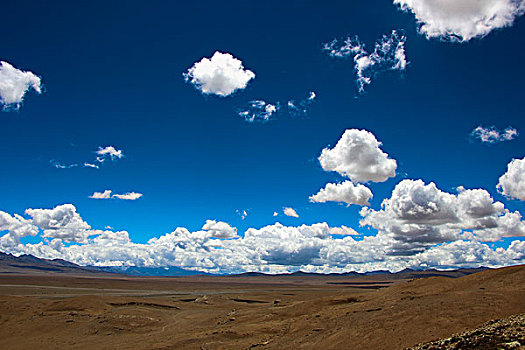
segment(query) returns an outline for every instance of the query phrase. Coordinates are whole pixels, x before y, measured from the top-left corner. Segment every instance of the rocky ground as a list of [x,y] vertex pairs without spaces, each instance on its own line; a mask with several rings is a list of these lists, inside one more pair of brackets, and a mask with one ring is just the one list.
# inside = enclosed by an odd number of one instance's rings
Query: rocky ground
[[472,331],[464,332],[445,339],[441,339],[406,349],[409,350],[444,350],[475,349],[485,350],[500,349],[525,349],[525,314],[519,314],[503,319],[498,319],[487,322],[482,326]]

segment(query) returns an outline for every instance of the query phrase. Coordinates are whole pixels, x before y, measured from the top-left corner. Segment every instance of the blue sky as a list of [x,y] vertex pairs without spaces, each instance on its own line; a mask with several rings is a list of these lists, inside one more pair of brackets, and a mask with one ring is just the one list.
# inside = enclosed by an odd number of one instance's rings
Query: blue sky
[[[348,181],[349,177],[323,170],[318,158],[324,148],[333,148],[347,129],[369,130],[381,144],[380,149],[398,163],[394,176],[383,182],[361,181],[373,194],[369,207],[377,211],[402,179],[421,180],[427,185],[432,182],[442,191],[457,195],[456,188],[484,189],[512,213],[525,211],[519,192],[499,191],[495,188],[511,160],[524,158],[523,117],[524,37],[523,1],[497,0],[514,11],[514,23],[488,23],[494,29],[473,35],[468,28],[442,29],[441,38],[425,31],[432,19],[422,17],[420,9],[405,0],[406,12],[390,1],[372,4],[360,1],[311,1],[217,2],[205,1],[192,4],[146,4],[132,1],[79,4],[58,1],[51,3],[5,1],[1,30],[4,35],[0,51],[0,60],[41,77],[42,94],[28,90],[20,107],[7,106],[0,114],[0,211],[29,220],[27,208],[51,209],[69,202],[91,229],[126,231],[131,241],[141,244],[181,227],[199,233],[207,219],[228,223],[242,237],[248,228],[260,229],[277,221],[288,228],[325,222],[331,227],[347,226],[364,235],[377,236],[375,227],[359,225],[361,205],[331,202],[314,204],[308,199],[327,184]],[[363,93],[358,92],[353,57],[333,58],[323,48],[323,44],[357,35],[369,54],[383,34],[389,36],[393,29],[405,37],[406,69],[377,72]],[[226,97],[203,93],[182,76],[197,62],[218,52],[230,54],[256,75],[246,85]],[[18,233],[20,242],[0,249],[17,254],[27,252],[46,257],[65,257],[80,263],[102,264],[111,258],[85,261],[70,254],[24,243],[50,245],[55,236],[40,225],[40,234]],[[268,122],[248,123],[237,112],[256,99],[281,106]],[[432,246],[462,241],[507,249],[512,241],[523,242],[519,225],[489,241],[448,236]],[[470,135],[477,126],[516,129],[518,135],[502,142],[486,143]],[[232,270],[256,269],[257,264],[282,266],[271,268],[330,270],[330,263],[273,263],[261,255],[249,268],[241,264]],[[303,101],[313,91],[316,96],[303,115],[295,116],[288,112],[287,101]],[[107,189],[117,194],[135,192],[144,195],[137,200],[88,198]],[[488,260],[484,254],[471,265],[521,263],[525,258],[522,244],[514,260]],[[111,145],[126,156],[96,163],[97,151]],[[417,264],[412,257],[385,266],[392,269]],[[483,15],[483,8],[460,14],[466,18]],[[345,265],[347,269],[365,269],[376,261],[371,256],[369,265]],[[285,207],[295,208],[299,218],[283,215]],[[85,168],[85,162],[101,165],[99,169]],[[65,170],[53,164],[79,165]],[[213,259],[216,270],[229,270]],[[63,240],[64,245],[90,244]],[[198,263],[182,267],[203,268]],[[168,256],[161,264],[171,264]],[[245,219],[237,211],[248,213]]]

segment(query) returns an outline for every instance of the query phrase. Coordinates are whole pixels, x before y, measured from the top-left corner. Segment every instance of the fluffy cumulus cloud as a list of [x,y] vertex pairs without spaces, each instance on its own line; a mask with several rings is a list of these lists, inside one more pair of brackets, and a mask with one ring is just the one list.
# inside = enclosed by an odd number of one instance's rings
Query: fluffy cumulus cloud
[[366,130],[347,129],[333,148],[326,148],[322,150],[321,154],[318,158],[322,167],[326,171],[334,171],[350,179],[355,182],[383,182],[396,175],[397,162],[380,149],[382,143],[378,141],[372,133]]
[[361,225],[368,225],[378,230],[378,238],[382,239],[390,254],[411,255],[426,250],[429,246],[462,239],[467,239],[475,241],[496,241],[504,237],[525,236],[525,226],[519,212],[511,212],[500,202],[495,202],[488,192],[482,189],[463,190],[456,195],[441,191],[434,183],[425,184],[422,180],[403,180],[395,188],[391,197],[383,201],[381,210],[374,210],[370,208],[364,208],[360,211],[362,216]]
[[470,136],[474,139],[478,139],[484,143],[497,143],[505,141],[509,141],[515,139],[518,135],[517,129],[510,127],[507,128],[502,131],[498,130],[495,126],[489,127],[478,126],[471,132]]
[[394,0],[393,3],[399,6],[402,10],[413,13],[419,25],[419,31],[428,38],[438,38],[444,40],[462,42],[471,40],[471,39],[485,36],[495,29],[506,27],[512,25],[516,17],[523,15],[525,11],[525,2],[520,0],[406,0]]
[[499,178],[499,182],[497,186],[499,192],[508,197],[525,201],[525,158],[521,159],[514,159],[508,164],[507,168],[507,172]]
[[204,94],[214,94],[223,97],[229,96],[237,90],[246,88],[247,84],[251,79],[255,78],[255,74],[251,71],[244,68],[242,61],[234,57],[228,53],[222,53],[217,51],[211,58],[203,58],[197,62],[183,74],[185,80],[193,85]]
[[38,93],[41,93],[41,78],[29,71],[23,71],[16,68],[4,61],[0,61],[0,103],[6,108],[13,108],[18,109],[23,100],[24,97],[27,92],[32,89]]
[[278,102],[274,104],[269,103],[262,100],[255,100],[248,102],[247,106],[246,106],[238,110],[237,114],[247,122],[250,123],[265,123],[272,119],[272,116],[277,113],[280,108],[280,104]]
[[211,220],[207,220],[205,224],[202,228],[202,230],[207,231],[212,237],[216,238],[229,239],[237,237],[237,229],[229,225],[228,223],[219,221]]
[[26,219],[17,214],[11,216],[11,215],[0,210],[0,232],[7,232],[0,239],[0,246],[6,249],[13,248],[20,245],[20,238],[28,236],[34,236],[38,234],[38,227],[32,224],[31,220]]
[[299,216],[295,209],[290,207],[286,207],[282,209],[284,210],[283,211],[284,215],[291,217],[299,218]]
[[356,72],[357,78],[356,82],[360,93],[364,92],[365,86],[371,83],[374,76],[379,73],[387,71],[404,71],[408,65],[405,53],[405,47],[406,37],[395,30],[389,35],[384,35],[380,40],[376,42],[373,53],[368,53],[365,49],[365,45],[361,42],[357,36],[348,38],[340,45],[337,39],[329,43],[324,44],[323,48],[331,57],[340,58],[353,58],[354,62],[354,68]]
[[85,243],[90,233],[91,226],[83,220],[77,212],[75,207],[70,204],[64,204],[51,209],[28,209],[24,212],[32,218],[31,222],[43,230],[43,237],[54,238],[60,239],[69,242]]
[[316,194],[309,197],[311,202],[319,203],[332,202],[341,202],[349,205],[354,204],[365,206],[370,205],[369,201],[373,196],[371,190],[367,187],[361,184],[354,185],[351,181],[345,181],[339,184],[329,183]]
[[[521,221],[518,217],[509,218],[501,203],[494,203],[483,190],[466,190],[456,196],[439,191],[435,186],[413,181],[414,183],[401,183],[380,212],[367,211],[366,217],[381,226],[377,236],[363,236],[359,240],[352,238],[359,234],[348,226],[332,227],[325,223],[295,226],[285,226],[279,223],[258,228],[248,228],[242,236],[237,235],[236,229],[223,222],[208,219],[201,230],[192,232],[180,226],[172,232],[151,239],[145,243],[134,243],[126,231],[99,230],[91,228],[80,216],[71,204],[62,205],[52,209],[28,209],[26,213],[30,218],[0,212],[0,250],[14,254],[29,254],[45,258],[60,258],[83,265],[100,266],[135,266],[156,267],[177,266],[188,269],[216,273],[236,273],[248,271],[279,273],[297,271],[322,272],[367,271],[383,269],[397,271],[407,267],[440,267],[503,266],[525,262],[525,241],[515,240],[506,248],[493,249],[476,238],[476,230],[498,230],[497,236],[503,236],[510,232],[519,233]],[[395,244],[427,247],[398,255]],[[20,237],[39,236],[43,239],[37,243],[20,243]],[[391,225],[377,223],[381,211],[384,219],[394,220]],[[432,236],[430,227],[442,232],[441,236]],[[460,230],[471,230],[472,234],[459,234]],[[443,232],[454,229],[459,232]]]

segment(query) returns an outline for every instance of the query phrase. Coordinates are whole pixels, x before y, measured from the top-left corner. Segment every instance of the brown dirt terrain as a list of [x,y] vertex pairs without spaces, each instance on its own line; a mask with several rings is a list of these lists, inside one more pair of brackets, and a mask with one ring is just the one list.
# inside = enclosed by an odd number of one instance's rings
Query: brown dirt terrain
[[525,314],[515,315],[501,320],[492,320],[475,330],[461,333],[446,339],[441,339],[424,344],[420,344],[406,350],[432,350],[477,349],[481,350],[500,349],[525,349]]
[[271,277],[267,276],[217,277],[200,276],[173,278],[136,278],[123,276],[19,275],[0,275],[0,349],[326,349],[401,349],[477,328],[489,320],[505,318],[515,314],[525,313],[525,265],[481,272],[456,279],[436,277],[413,280],[393,279],[389,281],[384,277],[370,276],[349,279],[344,277],[322,278],[314,276]]

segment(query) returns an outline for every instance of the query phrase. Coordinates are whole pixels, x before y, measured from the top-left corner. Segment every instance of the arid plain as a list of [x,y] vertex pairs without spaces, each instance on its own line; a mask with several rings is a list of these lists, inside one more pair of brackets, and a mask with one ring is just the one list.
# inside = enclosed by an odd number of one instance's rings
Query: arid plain
[[4,273],[0,275],[0,348],[5,349],[301,349],[401,349],[476,328],[488,321],[525,312],[525,265],[479,272],[458,278],[438,277],[412,278],[421,276],[414,273],[394,275],[384,274],[364,276],[349,275],[327,276],[300,274],[285,276],[271,276],[248,274],[239,276],[139,277],[105,274],[24,274]]

